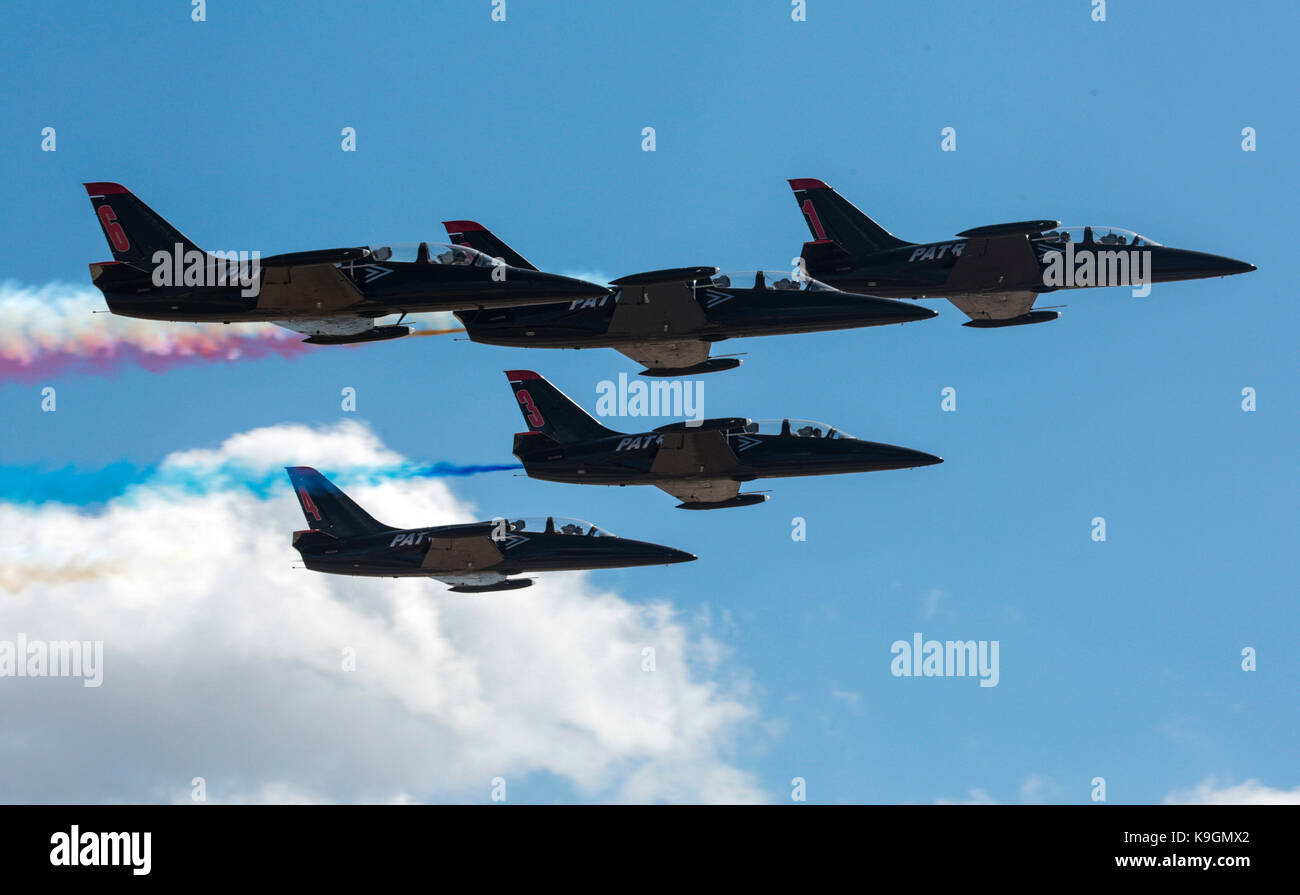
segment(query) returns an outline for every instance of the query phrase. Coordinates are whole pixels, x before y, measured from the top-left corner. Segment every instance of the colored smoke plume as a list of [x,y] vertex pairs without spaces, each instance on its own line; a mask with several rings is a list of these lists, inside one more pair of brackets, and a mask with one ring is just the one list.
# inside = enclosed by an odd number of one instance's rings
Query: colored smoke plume
[[[314,350],[339,350],[332,346],[305,345],[301,334],[267,323],[203,324],[141,320],[113,315],[107,311],[102,295],[91,287],[56,282],[35,288],[8,281],[0,284],[0,381],[38,381],[69,373],[110,373],[133,366],[156,372],[198,362],[232,362],[274,356],[293,358]],[[431,328],[414,334],[427,335],[461,331],[449,327],[454,321],[450,314],[423,315]]]

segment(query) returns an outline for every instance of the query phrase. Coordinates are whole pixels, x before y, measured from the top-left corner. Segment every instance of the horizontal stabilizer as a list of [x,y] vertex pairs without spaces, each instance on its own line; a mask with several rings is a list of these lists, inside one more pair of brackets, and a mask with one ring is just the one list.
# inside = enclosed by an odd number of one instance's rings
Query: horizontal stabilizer
[[830,240],[817,240],[804,243],[801,254],[806,270],[813,276],[848,270],[853,266],[852,256],[838,244]]

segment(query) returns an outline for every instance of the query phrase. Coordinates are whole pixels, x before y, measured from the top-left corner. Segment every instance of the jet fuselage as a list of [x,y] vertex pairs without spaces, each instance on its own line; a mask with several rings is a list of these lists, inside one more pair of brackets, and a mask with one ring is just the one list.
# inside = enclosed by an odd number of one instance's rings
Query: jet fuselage
[[729,288],[703,284],[692,291],[704,319],[703,324],[676,328],[671,321],[657,334],[619,326],[618,315],[622,293],[564,302],[501,309],[456,312],[473,342],[516,347],[589,348],[643,343],[656,336],[665,341],[685,339],[716,341],[732,338],[792,334],[858,328],[927,319],[936,315],[928,309],[836,290],[796,290]]
[[[832,257],[817,251],[817,242],[805,245],[810,274],[834,287],[894,298],[937,298],[981,292],[1029,291],[1043,293],[1059,289],[1138,285],[1139,280],[1158,283],[1224,276],[1255,270],[1254,266],[1228,257],[1151,244],[1135,246],[1097,242],[1066,243],[1042,237],[1024,240],[1033,254],[1024,253],[1024,263],[981,265],[979,269],[968,268],[958,280],[952,275],[971,241],[981,245],[989,240],[952,239],[939,242],[907,245],[865,255]],[[1061,253],[1057,264],[1070,269],[1058,284],[1051,283],[1052,252]],[[1079,274],[1084,263],[1092,265],[1086,281]]]
[[608,535],[549,533],[543,531],[511,530],[494,522],[410,529],[396,529],[340,539],[312,531],[295,532],[294,543],[309,570],[343,575],[389,577],[451,577],[486,572],[508,575],[530,572],[585,570],[679,563],[696,559],[692,554],[661,545]]
[[739,462],[723,467],[666,472],[656,469],[656,460],[667,439],[671,448],[676,432],[652,432],[616,435],[583,442],[560,444],[531,432],[516,434],[514,450],[530,477],[557,482],[611,485],[655,485],[667,482],[705,478],[751,481],[756,479],[867,472],[927,466],[943,462],[938,456],[908,448],[845,437],[753,434],[737,430],[720,433]]

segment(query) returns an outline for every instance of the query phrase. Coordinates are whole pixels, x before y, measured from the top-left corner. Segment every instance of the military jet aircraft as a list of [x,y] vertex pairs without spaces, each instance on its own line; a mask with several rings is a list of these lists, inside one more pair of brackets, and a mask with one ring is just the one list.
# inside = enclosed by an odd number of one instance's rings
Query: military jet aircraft
[[527,572],[603,569],[688,562],[698,558],[690,553],[651,543],[617,537],[589,523],[564,517],[526,518],[409,529],[394,528],[376,521],[317,470],[308,466],[286,468],[310,529],[293,533],[293,543],[309,570],[344,575],[382,577],[431,577],[450,585],[453,592],[474,593],[510,590],[531,586],[533,579],[507,577]]
[[383,340],[409,335],[410,326],[376,324],[377,319],[390,315],[474,308],[495,308],[606,296],[610,290],[588,282],[529,269],[514,268],[467,247],[427,243],[327,249],[259,257],[250,252],[204,252],[127,189],[113,182],[84,184],[115,260],[90,264],[92,281],[103,293],[111,313],[129,317],[186,322],[269,322],[309,336],[304,341],[316,344],[339,344]]
[[[902,323],[938,316],[931,310],[903,302],[842,292],[799,272],[752,271],[722,274],[714,266],[661,270],[614,279],[615,293],[568,302],[456,312],[472,342],[518,347],[581,348],[611,347],[646,367],[640,375],[658,377],[693,375],[735,368],[742,362],[736,357],[709,357],[712,344],[731,338],[811,332]],[[502,259],[518,269],[536,269],[529,262],[477,222],[468,221],[444,222],[452,241]]]
[[1032,308],[1039,294],[1061,289],[1100,286],[1137,286],[1140,290],[1154,283],[1224,276],[1256,270],[1255,265],[1221,256],[1167,247],[1131,231],[1110,227],[1061,228],[1059,222],[1047,220],[1026,221],[979,227],[959,232],[957,238],[931,243],[910,243],[895,237],[821,181],[807,178],[788,181],[814,239],[803,245],[802,256],[809,274],[840,288],[889,297],[946,298],[972,319],[964,326],[988,328],[1040,323],[1058,318],[1058,310]]
[[538,373],[518,370],[505,373],[529,430],[515,435],[513,452],[531,478],[568,483],[611,485],[653,485],[681,500],[678,509],[700,510],[753,505],[768,499],[764,492],[738,493],[742,483],[761,478],[835,474],[928,466],[944,462],[937,456],[908,448],[859,440],[823,423],[792,419],[756,421],[745,418],[721,418],[673,423],[642,433],[620,433],[604,427]]

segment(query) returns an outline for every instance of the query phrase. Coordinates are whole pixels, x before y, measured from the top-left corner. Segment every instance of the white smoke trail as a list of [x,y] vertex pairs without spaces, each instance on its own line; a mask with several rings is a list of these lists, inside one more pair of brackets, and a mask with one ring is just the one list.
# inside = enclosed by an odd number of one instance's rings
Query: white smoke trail
[[[0,380],[15,379],[28,381],[72,371],[109,372],[127,366],[139,366],[156,372],[194,361],[233,361],[273,355],[293,357],[313,349],[303,344],[301,335],[266,323],[202,324],[150,321],[117,316],[108,312],[101,294],[91,287],[57,282],[35,287],[7,281],[0,283]],[[422,315],[430,328],[446,328],[456,325],[450,314]]]

